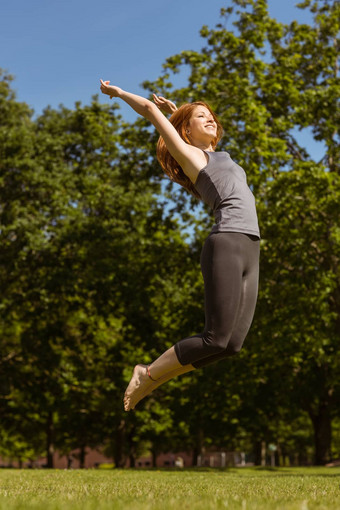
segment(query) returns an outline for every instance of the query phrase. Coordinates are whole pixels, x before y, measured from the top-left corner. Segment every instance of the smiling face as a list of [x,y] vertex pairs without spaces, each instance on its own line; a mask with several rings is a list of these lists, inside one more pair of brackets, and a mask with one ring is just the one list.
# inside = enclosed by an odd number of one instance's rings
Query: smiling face
[[216,137],[217,129],[217,125],[213,116],[209,109],[204,106],[199,105],[194,109],[190,118],[189,125],[186,131],[194,146],[207,148],[211,147],[211,143]]

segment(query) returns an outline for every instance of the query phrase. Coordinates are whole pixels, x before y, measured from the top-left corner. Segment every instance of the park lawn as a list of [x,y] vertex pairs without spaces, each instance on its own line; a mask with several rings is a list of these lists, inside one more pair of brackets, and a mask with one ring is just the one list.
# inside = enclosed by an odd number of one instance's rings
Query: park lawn
[[110,509],[139,510],[208,510],[212,509],[243,510],[301,510],[324,509],[335,510],[340,509],[340,468],[243,468],[221,470],[199,469],[191,469],[179,471],[163,470],[19,470],[0,469],[0,510],[106,510]]

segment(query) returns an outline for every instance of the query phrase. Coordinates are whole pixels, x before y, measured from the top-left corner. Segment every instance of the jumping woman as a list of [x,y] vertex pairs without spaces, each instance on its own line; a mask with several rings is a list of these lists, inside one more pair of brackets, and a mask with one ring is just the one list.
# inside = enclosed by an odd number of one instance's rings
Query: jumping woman
[[[126,411],[133,409],[138,402],[163,383],[177,376],[205,366],[236,354],[240,351],[253,319],[257,297],[258,285],[260,236],[254,197],[248,186],[244,170],[232,160],[228,152],[214,152],[222,133],[222,127],[212,109],[203,102],[188,103],[177,108],[173,103],[161,97],[154,96],[155,103],[137,95],[132,94],[101,80],[101,91],[111,97],[120,98],[154,125],[160,135],[157,147],[157,157],[164,171],[171,179],[208,204],[214,213],[216,222],[204,244],[201,255],[201,267],[204,281],[205,297],[205,328],[202,333],[180,340],[149,365],[139,364],[135,366],[132,377],[124,395],[124,407]],[[172,114],[169,120],[159,109]]]

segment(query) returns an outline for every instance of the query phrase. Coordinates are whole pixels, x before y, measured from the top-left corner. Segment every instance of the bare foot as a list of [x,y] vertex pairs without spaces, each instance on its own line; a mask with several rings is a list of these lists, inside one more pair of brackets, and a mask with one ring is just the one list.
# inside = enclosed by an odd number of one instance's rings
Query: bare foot
[[147,388],[152,382],[148,375],[147,370],[147,365],[136,365],[134,368],[133,374],[129,384],[125,392],[124,399],[124,407],[125,411],[130,411],[128,410],[134,409],[135,405],[140,401]]
[[155,381],[149,379],[149,385],[144,385],[141,392],[139,392],[134,401],[134,408],[138,403],[138,402],[145,398],[145,397],[149,395],[157,388],[161,385],[170,380],[178,376],[191,371],[195,368],[191,365],[186,365],[165,374],[161,377]]
[[160,379],[158,383],[158,381],[151,381],[150,379],[150,383],[148,385],[144,385],[143,387],[134,400],[134,406],[133,408],[143,399],[147,396],[151,394],[155,389],[163,383],[162,379]]

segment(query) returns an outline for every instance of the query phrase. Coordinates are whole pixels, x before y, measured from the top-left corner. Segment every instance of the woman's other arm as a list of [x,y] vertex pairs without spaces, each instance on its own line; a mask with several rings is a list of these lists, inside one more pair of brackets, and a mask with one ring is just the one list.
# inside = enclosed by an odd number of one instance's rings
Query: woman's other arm
[[177,106],[171,101],[167,99],[162,96],[158,96],[154,93],[153,96],[154,102],[159,109],[164,112],[167,113],[171,114],[177,111]]

